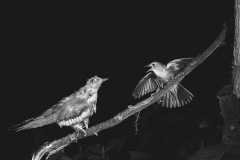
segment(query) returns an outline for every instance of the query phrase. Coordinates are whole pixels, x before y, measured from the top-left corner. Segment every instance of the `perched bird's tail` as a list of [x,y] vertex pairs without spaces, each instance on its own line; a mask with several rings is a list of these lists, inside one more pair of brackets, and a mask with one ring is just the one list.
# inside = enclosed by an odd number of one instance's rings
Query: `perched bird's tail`
[[192,100],[193,96],[194,95],[190,92],[180,84],[176,84],[170,91],[163,96],[161,100],[163,108],[164,106],[172,108],[179,107],[183,106]]
[[18,131],[27,129],[36,128],[46,125],[56,122],[56,117],[52,115],[47,117],[44,116],[40,116],[36,118],[33,118],[26,120],[23,122],[14,126],[11,127],[7,130],[14,130],[15,132],[19,132]]

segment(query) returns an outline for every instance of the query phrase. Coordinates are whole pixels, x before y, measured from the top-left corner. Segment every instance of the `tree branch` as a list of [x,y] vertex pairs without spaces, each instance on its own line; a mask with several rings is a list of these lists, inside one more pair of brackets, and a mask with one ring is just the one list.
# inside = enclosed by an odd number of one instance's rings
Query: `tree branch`
[[162,89],[158,92],[152,96],[140,102],[133,106],[130,106],[125,110],[108,120],[92,127],[85,130],[87,134],[85,134],[81,132],[75,132],[70,135],[55,141],[49,143],[45,143],[36,154],[33,155],[32,160],[39,160],[41,159],[43,155],[48,154],[48,157],[49,156],[57,152],[65,147],[71,143],[80,139],[90,136],[95,135],[99,132],[108,128],[110,128],[116,125],[117,125],[132,115],[146,108],[160,99],[163,95],[171,90],[175,84],[180,83],[181,80],[195,68],[204,61],[207,57],[211,55],[215,49],[219,47],[223,42],[225,38],[227,29],[226,25],[218,37],[209,48],[196,58],[196,60],[194,61],[184,69],[184,71],[177,76],[172,80]]
[[238,98],[240,97],[240,2],[239,0],[235,0],[235,33],[234,46],[233,57],[234,55],[233,68],[233,87],[234,85],[233,93],[237,95],[237,99]]

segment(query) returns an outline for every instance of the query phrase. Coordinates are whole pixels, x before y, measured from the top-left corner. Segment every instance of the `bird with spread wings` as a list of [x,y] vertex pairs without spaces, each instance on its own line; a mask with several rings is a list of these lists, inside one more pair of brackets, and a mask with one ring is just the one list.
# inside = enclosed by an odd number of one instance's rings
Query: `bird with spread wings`
[[[148,73],[146,76],[142,78],[136,87],[132,95],[136,98],[139,98],[146,94],[154,91],[157,90],[156,92],[157,92],[172,79],[177,75],[183,71],[183,70],[187,65],[195,60],[195,58],[181,58],[183,59],[178,59],[171,61],[165,66],[164,64],[158,62],[154,62],[144,67],[152,67],[147,71]],[[162,102],[162,106],[170,107],[171,108],[180,107],[186,104],[192,100],[193,94],[190,92],[179,83],[180,84],[177,84],[167,93],[159,100],[159,103]]]

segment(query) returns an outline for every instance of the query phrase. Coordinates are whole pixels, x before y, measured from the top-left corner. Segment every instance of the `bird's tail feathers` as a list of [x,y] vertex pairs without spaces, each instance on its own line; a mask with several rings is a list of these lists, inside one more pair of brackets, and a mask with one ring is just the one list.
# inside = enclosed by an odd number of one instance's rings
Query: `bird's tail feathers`
[[178,97],[182,98],[182,100],[187,100],[189,102],[192,100],[193,96],[193,94],[180,84],[178,84]]
[[26,120],[16,125],[9,127],[8,130],[9,131],[13,130],[16,131],[18,127],[23,125],[26,124],[34,119],[35,118],[31,118],[31,119]]
[[180,84],[177,84],[177,85],[173,87],[170,91],[163,96],[162,100],[161,100],[163,108],[165,105],[168,109],[168,107],[172,108],[179,107],[183,106],[192,100],[193,96],[194,95],[190,92]]
[[18,131],[27,129],[36,128],[46,125],[56,122],[56,118],[53,116],[43,117],[45,116],[39,116],[41,117],[33,118],[26,120],[19,124],[13,126],[8,129],[8,131],[10,130],[14,130],[15,132],[19,132]]
[[178,91],[178,95],[179,99],[183,100],[183,102],[184,100],[186,105],[188,101],[189,102],[192,100],[193,96],[193,94],[185,88],[180,84],[179,83]]

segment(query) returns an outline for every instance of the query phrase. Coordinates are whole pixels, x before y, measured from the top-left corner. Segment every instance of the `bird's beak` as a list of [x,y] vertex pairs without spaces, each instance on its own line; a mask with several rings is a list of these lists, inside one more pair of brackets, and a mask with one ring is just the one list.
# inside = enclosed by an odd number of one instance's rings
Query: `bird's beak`
[[152,66],[150,64],[143,67],[151,67],[146,73],[152,70]]
[[152,68],[151,68],[145,73],[152,71]]
[[149,65],[143,66],[146,67],[151,67],[150,63]]
[[108,80],[108,78],[104,78],[106,79],[102,79],[103,82]]

